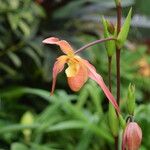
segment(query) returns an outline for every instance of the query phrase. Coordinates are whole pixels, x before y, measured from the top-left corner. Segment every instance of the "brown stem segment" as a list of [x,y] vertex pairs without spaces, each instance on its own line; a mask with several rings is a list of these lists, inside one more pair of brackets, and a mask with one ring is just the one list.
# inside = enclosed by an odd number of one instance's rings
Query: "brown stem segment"
[[122,9],[121,4],[120,2],[117,6],[117,33],[118,35],[121,29],[121,25],[122,13]]
[[116,40],[116,38],[112,37],[107,38],[98,40],[97,40],[87,44],[76,51],[75,50],[75,54],[76,54],[82,51],[87,48],[97,44],[100,43],[112,40]]
[[[116,71],[117,79],[117,103],[119,107],[120,99],[120,50],[121,52],[120,48],[117,47],[116,50],[116,67],[117,73]],[[117,35],[120,33],[121,27],[122,11],[121,3],[118,3],[117,8]],[[115,150],[118,150],[118,140],[119,140],[118,136],[116,137],[115,138]]]
[[[117,102],[119,106],[120,100],[120,48],[116,48],[116,61],[117,75]],[[121,24],[122,12],[122,8],[120,2],[117,6],[117,33],[118,35],[121,29]]]
[[119,141],[118,137],[119,136],[115,137],[115,150],[118,150],[118,141],[119,143],[118,139]]

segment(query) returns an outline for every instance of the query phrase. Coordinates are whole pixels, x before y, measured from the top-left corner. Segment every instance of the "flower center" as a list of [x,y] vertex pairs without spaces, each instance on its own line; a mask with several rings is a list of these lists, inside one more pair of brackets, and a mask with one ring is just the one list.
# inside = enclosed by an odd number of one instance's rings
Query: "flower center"
[[73,57],[70,57],[68,60],[67,65],[68,63],[68,67],[65,71],[65,72],[67,76],[68,77],[72,77],[76,76],[76,75],[78,72],[80,66],[78,61]]

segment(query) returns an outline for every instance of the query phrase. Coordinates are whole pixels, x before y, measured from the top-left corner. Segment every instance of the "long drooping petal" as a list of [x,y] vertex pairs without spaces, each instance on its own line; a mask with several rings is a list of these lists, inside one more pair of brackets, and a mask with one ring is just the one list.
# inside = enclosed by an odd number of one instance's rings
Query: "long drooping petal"
[[67,78],[68,80],[69,87],[74,91],[79,91],[86,81],[87,81],[88,77],[88,73],[87,69],[84,65],[79,62],[80,68],[78,70],[77,74],[73,77],[69,77]]
[[43,39],[43,43],[48,44],[54,44],[58,45],[63,52],[68,55],[73,55],[74,53],[73,49],[67,41],[63,40],[58,40],[60,39],[53,37],[49,37],[51,38],[48,38],[44,40]]
[[53,94],[55,88],[57,76],[58,74],[59,73],[63,70],[64,66],[64,65],[66,62],[68,58],[67,56],[63,55],[59,57],[58,56],[57,60],[54,65],[53,70],[53,76],[52,87],[51,94]]
[[103,91],[108,99],[110,101],[117,111],[119,114],[120,110],[119,107],[115,99],[105,84],[102,78],[96,71],[95,67],[88,62],[87,60],[83,60],[85,65],[86,65],[89,71],[89,72],[88,76],[95,81],[96,81]]

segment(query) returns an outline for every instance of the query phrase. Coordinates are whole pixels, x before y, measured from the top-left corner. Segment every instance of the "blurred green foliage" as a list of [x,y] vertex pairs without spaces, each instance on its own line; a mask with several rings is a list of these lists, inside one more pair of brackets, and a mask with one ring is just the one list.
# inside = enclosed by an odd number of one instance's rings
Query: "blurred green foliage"
[[[52,36],[57,36],[70,42],[75,49],[79,48],[85,44],[103,36],[103,29],[100,20],[100,16],[103,15],[108,18],[113,22],[116,18],[115,5],[113,0],[64,0],[60,1],[54,0],[50,1],[46,0],[39,0],[35,1],[31,0],[0,0],[0,149],[7,150],[64,150],[95,150],[104,149],[102,150],[113,149],[114,140],[109,128],[107,116],[108,104],[102,92],[95,82],[89,80],[79,93],[74,93],[71,92],[66,83],[64,73],[58,76],[57,88],[62,90],[57,90],[54,95],[50,97],[49,92],[52,76],[52,67],[55,59],[59,54],[58,48],[54,46],[46,46],[42,45],[42,40],[47,37]],[[127,88],[130,82],[136,84],[136,99],[137,103],[136,110],[136,120],[140,125],[143,131],[143,135],[142,150],[146,150],[150,148],[149,139],[149,128],[150,122],[148,116],[150,112],[149,102],[150,98],[150,51],[149,46],[150,40],[148,37],[149,24],[148,20],[143,20],[135,21],[134,16],[138,14],[144,16],[144,18],[150,17],[148,6],[149,0],[143,2],[139,0],[122,0],[124,11],[124,16],[126,16],[130,6],[133,5],[133,15],[132,26],[129,39],[122,51],[121,55],[121,96],[122,100],[121,107],[126,114],[125,103],[127,95]],[[104,78],[107,84],[107,54],[103,44],[98,44],[80,54],[91,61]],[[22,124],[21,120],[26,112],[30,112],[28,117],[34,121],[29,124]],[[115,56],[113,59],[113,94],[115,95],[115,89],[116,85],[115,78]],[[24,131],[31,131],[28,137],[25,136]]]

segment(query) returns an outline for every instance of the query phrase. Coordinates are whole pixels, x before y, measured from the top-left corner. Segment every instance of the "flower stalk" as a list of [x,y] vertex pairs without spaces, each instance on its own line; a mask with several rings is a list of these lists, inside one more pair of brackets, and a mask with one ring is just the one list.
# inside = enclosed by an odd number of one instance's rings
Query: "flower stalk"
[[112,57],[110,56],[108,56],[108,82],[110,93],[112,89],[111,77],[112,75]]
[[[121,49],[120,48],[116,46],[116,72],[117,80],[116,78],[117,82],[117,91],[116,98],[117,96],[116,100],[117,98],[117,103],[119,106],[120,100],[120,53]],[[120,0],[117,4],[116,2],[117,16],[117,37],[118,35],[119,34],[121,29],[121,25],[122,11],[121,3]],[[118,150],[118,142],[119,144],[118,140],[119,138],[117,135],[115,138],[115,150]]]
[[[117,76],[117,102],[119,106],[120,100],[120,53],[121,49],[117,47],[116,48],[116,62]],[[117,7],[117,36],[120,32],[121,28],[121,24],[122,10],[121,3],[119,2],[116,7]]]
[[116,40],[117,39],[113,37],[109,37],[109,38],[100,39],[87,44],[84,46],[75,51],[75,55],[76,54],[90,47],[99,43],[100,43],[112,40]]

